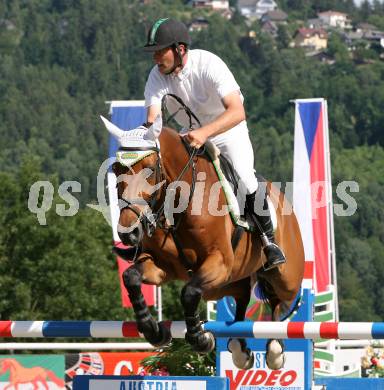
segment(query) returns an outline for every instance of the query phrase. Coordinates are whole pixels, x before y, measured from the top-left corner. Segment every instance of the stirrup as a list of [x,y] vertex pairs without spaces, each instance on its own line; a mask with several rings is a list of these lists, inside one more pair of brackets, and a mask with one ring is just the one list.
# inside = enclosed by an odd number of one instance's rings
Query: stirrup
[[261,238],[263,245],[263,251],[267,260],[267,261],[263,266],[263,271],[268,271],[273,269],[286,262],[285,256],[283,252],[277,244],[270,240],[268,238],[264,233]]

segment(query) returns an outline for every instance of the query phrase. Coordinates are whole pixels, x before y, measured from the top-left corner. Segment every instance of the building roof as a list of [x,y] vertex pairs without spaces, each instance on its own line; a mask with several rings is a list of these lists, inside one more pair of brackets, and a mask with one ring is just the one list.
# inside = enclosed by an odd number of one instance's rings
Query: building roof
[[258,1],[259,0],[238,0],[237,5],[238,8],[247,7],[255,7]]
[[329,11],[326,11],[318,13],[319,17],[320,15],[323,16],[343,16],[347,17],[348,15],[349,14],[339,12],[337,11],[327,10]]
[[323,29],[317,29],[305,28],[301,28],[297,30],[296,36],[299,35],[305,38],[308,38],[313,36],[318,35],[322,38],[327,38],[327,32]]
[[306,54],[307,57],[315,58],[321,62],[329,64],[333,64],[335,63],[335,59],[324,51],[314,51],[316,52],[311,52]]
[[359,40],[363,38],[363,34],[362,32],[354,31],[350,31],[345,33],[344,32],[343,36],[346,40],[351,41],[355,40]]
[[277,6],[276,2],[273,0],[238,0],[237,2],[237,6],[238,8],[247,7],[256,7],[257,5],[261,5],[266,6],[264,5],[271,6],[273,5],[275,7]]
[[324,26],[324,21],[319,18],[311,18],[307,20],[307,26],[311,26],[311,28],[318,28]]
[[275,23],[271,21],[267,21],[262,25],[261,30],[270,34],[275,35],[276,35],[278,31],[278,27]]
[[190,24],[208,25],[209,25],[209,21],[203,17],[199,17],[197,18],[196,18],[192,20],[191,20]]
[[362,23],[364,22],[357,24],[357,29],[364,30],[377,30],[377,27],[373,25],[368,23]]
[[288,15],[283,11],[279,9],[275,9],[277,10],[273,10],[269,11],[262,16],[265,17],[269,20],[274,21],[285,21],[288,17]]

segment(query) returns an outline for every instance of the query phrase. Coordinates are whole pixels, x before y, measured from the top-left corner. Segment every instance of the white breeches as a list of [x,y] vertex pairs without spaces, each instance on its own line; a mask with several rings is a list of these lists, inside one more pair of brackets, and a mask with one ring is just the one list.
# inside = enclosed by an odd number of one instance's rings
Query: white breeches
[[247,129],[237,129],[240,131],[228,133],[223,133],[224,137],[219,136],[211,138],[211,141],[218,147],[220,151],[232,164],[235,170],[239,176],[247,193],[250,194],[256,191],[258,187],[258,181],[255,175],[254,166],[254,155],[252,146]]

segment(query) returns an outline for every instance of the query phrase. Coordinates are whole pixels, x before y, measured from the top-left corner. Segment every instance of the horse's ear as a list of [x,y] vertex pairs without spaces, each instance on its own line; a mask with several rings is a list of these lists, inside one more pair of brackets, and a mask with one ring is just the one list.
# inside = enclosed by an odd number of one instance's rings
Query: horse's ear
[[100,117],[102,120],[108,131],[119,141],[124,136],[125,132],[125,131],[121,129],[102,116],[100,114]]
[[148,131],[147,135],[149,139],[156,140],[157,140],[159,136],[162,129],[162,118],[160,113],[155,119],[152,125],[148,130]]
[[117,162],[117,161],[113,163],[112,166],[112,170],[115,175],[118,176],[121,166],[119,162]]

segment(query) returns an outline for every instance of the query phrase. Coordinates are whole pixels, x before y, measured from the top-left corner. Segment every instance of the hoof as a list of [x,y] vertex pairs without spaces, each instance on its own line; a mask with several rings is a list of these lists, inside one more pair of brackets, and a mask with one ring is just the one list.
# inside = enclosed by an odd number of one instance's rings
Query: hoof
[[153,320],[144,324],[146,327],[146,329],[139,328],[139,332],[143,334],[145,338],[149,343],[155,347],[161,347],[167,345],[172,341],[172,337],[169,329],[163,321],[158,323]]
[[285,357],[284,350],[282,341],[274,339],[268,341],[266,348],[267,349],[266,356],[266,363],[269,369],[274,370],[278,370],[284,367],[285,361]]
[[190,336],[187,332],[185,337],[187,342],[192,346],[193,350],[199,353],[204,353],[202,354],[208,353],[214,350],[215,346],[215,339],[212,333],[211,332],[203,331],[205,332],[200,332],[197,334]]
[[230,339],[228,343],[228,349],[232,354],[232,360],[234,365],[239,369],[247,370],[252,368],[254,365],[254,354],[250,349],[246,347],[246,343],[242,340],[238,339]]
[[155,338],[151,344],[156,347],[160,347],[165,346],[170,344],[172,340],[170,329],[166,326],[164,322],[159,322],[158,325],[158,337]]

